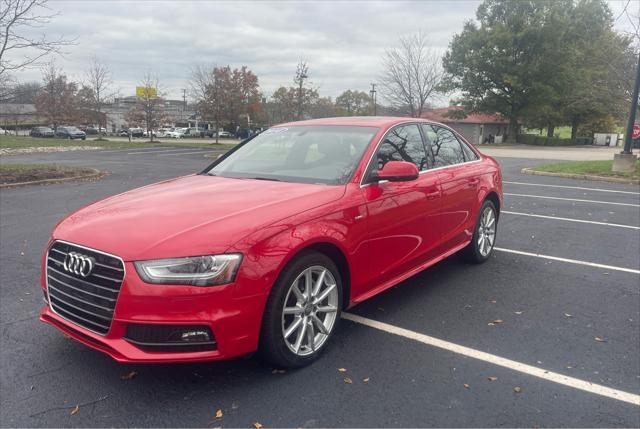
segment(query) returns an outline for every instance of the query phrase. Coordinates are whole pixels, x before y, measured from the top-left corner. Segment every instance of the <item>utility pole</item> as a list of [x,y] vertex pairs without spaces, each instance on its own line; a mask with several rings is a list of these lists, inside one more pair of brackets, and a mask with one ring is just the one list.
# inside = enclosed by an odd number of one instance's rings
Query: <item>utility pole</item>
[[377,109],[376,96],[377,92],[375,88],[376,88],[376,84],[375,83],[371,83],[371,86],[370,95],[373,105],[373,116],[377,116]]
[[619,154],[614,154],[612,170],[618,172],[631,172],[635,171],[638,156],[632,154],[632,137],[638,104],[638,100],[640,88],[640,53],[636,70],[636,76],[634,89],[631,104],[627,127],[626,129],[625,140],[623,151]]
[[183,94],[183,105],[181,118],[184,122],[185,118],[186,106],[186,89],[183,88],[182,90]]

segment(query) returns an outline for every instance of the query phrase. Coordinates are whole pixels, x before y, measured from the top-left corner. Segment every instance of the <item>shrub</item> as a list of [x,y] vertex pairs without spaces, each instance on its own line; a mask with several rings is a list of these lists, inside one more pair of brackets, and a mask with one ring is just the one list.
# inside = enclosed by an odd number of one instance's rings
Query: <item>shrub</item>
[[517,136],[517,142],[523,144],[531,145],[550,146],[559,146],[582,145],[588,145],[592,144],[592,139],[587,137],[581,137],[577,138],[575,143],[572,143],[571,139],[566,139],[555,137],[549,137],[537,135],[529,134],[522,134]]

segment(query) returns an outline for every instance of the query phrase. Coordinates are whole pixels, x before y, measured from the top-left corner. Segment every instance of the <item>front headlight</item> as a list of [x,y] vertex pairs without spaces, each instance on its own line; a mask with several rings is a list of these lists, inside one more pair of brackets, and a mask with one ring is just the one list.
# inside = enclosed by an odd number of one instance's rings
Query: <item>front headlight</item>
[[221,254],[181,258],[141,261],[135,262],[136,271],[146,283],[201,286],[208,286],[225,284],[233,282],[242,258],[241,254]]

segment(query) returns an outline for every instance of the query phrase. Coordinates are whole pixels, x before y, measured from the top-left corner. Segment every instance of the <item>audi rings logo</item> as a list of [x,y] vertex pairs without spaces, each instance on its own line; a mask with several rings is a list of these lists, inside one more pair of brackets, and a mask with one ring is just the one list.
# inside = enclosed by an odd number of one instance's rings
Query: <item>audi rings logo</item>
[[75,252],[71,252],[66,255],[63,263],[63,267],[67,272],[72,273],[78,275],[82,277],[86,277],[90,275],[94,267],[95,262],[94,258],[87,256]]

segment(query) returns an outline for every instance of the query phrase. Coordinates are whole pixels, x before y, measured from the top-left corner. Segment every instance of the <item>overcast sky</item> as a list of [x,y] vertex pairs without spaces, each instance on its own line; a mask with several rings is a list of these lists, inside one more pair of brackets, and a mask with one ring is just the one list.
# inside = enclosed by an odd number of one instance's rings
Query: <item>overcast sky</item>
[[[290,86],[298,58],[305,58],[310,66],[310,81],[320,88],[321,95],[334,97],[347,89],[369,90],[371,82],[375,82],[380,73],[380,58],[385,48],[392,47],[400,36],[421,30],[429,34],[432,45],[444,52],[453,34],[460,32],[465,21],[473,18],[479,1],[365,2],[266,2],[147,1],[126,2],[94,1],[52,1],[49,6],[60,14],[45,29],[50,36],[64,35],[78,40],[76,45],[67,49],[67,54],[55,62],[73,79],[80,79],[94,55],[109,66],[121,95],[133,95],[138,82],[146,70],[158,75],[163,90],[172,98],[181,98],[181,88],[187,88],[190,71],[195,64],[246,65],[257,74],[263,92],[268,96],[279,86]],[[40,70],[34,69],[15,74],[20,81],[40,80]],[[622,12],[627,0],[608,1],[616,18]],[[623,15],[616,23],[617,29],[630,31],[631,26]],[[638,16],[640,0],[632,0],[629,7]]]

